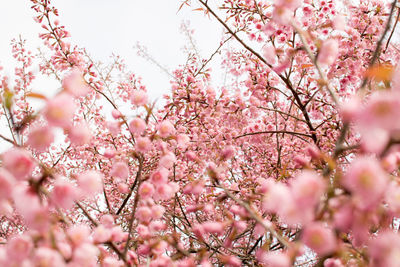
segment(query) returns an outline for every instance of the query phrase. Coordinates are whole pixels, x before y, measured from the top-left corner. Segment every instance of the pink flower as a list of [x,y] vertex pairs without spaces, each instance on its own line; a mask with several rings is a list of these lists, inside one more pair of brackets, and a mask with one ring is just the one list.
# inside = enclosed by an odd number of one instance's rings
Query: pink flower
[[158,133],[162,138],[166,138],[173,134],[175,130],[175,129],[171,122],[167,120],[166,120],[162,122],[158,125]]
[[103,178],[102,174],[96,171],[87,171],[82,173],[78,176],[78,185],[83,197],[91,197],[103,191]]
[[116,226],[111,229],[112,238],[111,236],[112,241],[117,242],[121,242],[127,239],[128,233],[124,232],[120,226]]
[[87,123],[83,122],[72,127],[69,131],[68,135],[72,144],[79,146],[89,143],[92,137],[91,132]]
[[323,195],[325,191],[326,185],[325,180],[316,173],[312,171],[307,170],[304,171],[291,182],[291,190],[296,203],[300,209],[307,207],[314,207]]
[[344,122],[351,122],[356,119],[359,115],[361,111],[362,106],[359,97],[355,96],[352,96],[347,102],[340,104],[339,109],[340,114]]
[[104,243],[110,240],[112,235],[111,231],[102,225],[100,225],[94,230],[93,237],[93,241],[97,243]]
[[109,159],[113,158],[114,156],[115,158],[116,151],[113,149],[106,149],[104,153],[104,157],[108,158]]
[[378,267],[398,266],[399,264],[400,239],[400,236],[396,233],[387,230],[387,231],[380,232],[376,238],[372,239],[368,247],[368,249],[371,259],[371,266]]
[[318,57],[318,62],[323,65],[329,65],[333,64],[338,56],[339,52],[339,45],[337,40],[335,39],[329,39],[325,41],[324,41],[319,52]]
[[54,140],[54,135],[51,128],[50,127],[46,125],[47,126],[37,126],[30,130],[28,137],[27,143],[26,144],[30,146],[32,148],[39,152],[45,152]]
[[385,199],[389,209],[391,213],[395,215],[395,216],[399,216],[400,214],[400,187],[398,183],[394,182],[393,182],[391,183],[390,183],[385,193]]
[[59,252],[55,250],[45,247],[38,247],[40,248],[36,248],[34,254],[33,258],[33,262],[39,266],[43,267],[48,266],[58,266],[62,267],[66,265],[63,258]]
[[168,243],[166,241],[162,240],[161,241],[157,241],[157,243],[152,245],[151,247],[152,251],[152,253],[157,254],[155,255],[160,255],[164,253],[166,250],[168,246]]
[[155,220],[150,223],[149,228],[151,232],[156,232],[160,231],[165,230],[167,226],[166,225],[165,223],[161,221]]
[[99,252],[98,248],[97,247],[93,245],[88,243],[85,243],[75,249],[74,252],[73,256],[72,265],[75,264],[75,266],[96,266],[97,264],[97,260]]
[[306,245],[314,251],[321,256],[329,255],[329,254],[334,252],[337,246],[336,242],[336,238],[332,230],[327,228],[321,223],[315,222],[305,226],[302,234],[301,239],[304,243]]
[[12,193],[15,183],[15,179],[6,169],[2,168],[0,168],[0,200],[2,200],[7,199],[11,197]]
[[0,200],[0,215],[8,217],[11,217],[13,213],[13,207],[11,205],[10,201],[4,200]]
[[225,263],[227,267],[238,267],[242,266],[242,261],[238,258],[235,256],[231,255],[227,255],[222,258],[224,258],[223,260]]
[[197,157],[195,153],[191,151],[187,151],[185,154],[185,156],[189,161],[193,161],[197,159]]
[[343,178],[342,182],[343,186],[350,191],[357,197],[358,197],[360,202],[359,205],[363,208],[367,208],[379,201],[383,194],[387,186],[388,182],[388,178],[386,174],[381,167],[379,162],[374,158],[361,157],[354,160],[349,167],[346,174]]
[[71,241],[74,246],[79,246],[83,244],[84,243],[89,242],[89,237],[91,232],[89,227],[85,225],[73,225],[72,227],[67,230],[69,240]]
[[274,9],[273,14],[273,21],[274,21],[279,24],[284,25],[288,25],[292,19],[293,17],[293,12],[287,8],[283,7],[276,6]]
[[105,258],[104,259],[102,262],[102,267],[117,267],[122,266],[124,265],[122,261],[117,259],[110,256],[109,256]]
[[150,178],[152,183],[156,185],[164,184],[168,181],[168,177],[169,171],[165,168],[162,167],[152,173]]
[[65,90],[71,94],[75,96],[81,96],[85,95],[90,92],[89,91],[90,89],[83,77],[83,73],[77,68],[74,68],[71,72],[66,75],[63,80],[62,85]]
[[72,207],[77,196],[77,193],[75,188],[73,184],[63,179],[59,178],[58,178],[54,184],[53,190],[51,196],[51,198],[55,205],[56,205],[61,208],[68,209]]
[[113,216],[109,214],[106,214],[102,216],[100,222],[103,225],[107,228],[112,228],[114,224],[114,220]]
[[133,105],[139,106],[143,106],[147,104],[148,98],[146,92],[142,90],[136,90],[132,93],[131,97],[131,101]]
[[220,222],[208,221],[203,223],[202,222],[202,227],[205,232],[213,234],[219,235],[224,233],[224,225]]
[[121,112],[116,109],[113,109],[112,112],[112,116],[114,119],[118,119],[122,116]]
[[120,193],[125,194],[129,192],[129,186],[125,183],[119,183],[117,186],[119,192],[122,192]]
[[275,64],[277,60],[276,57],[276,53],[275,49],[272,45],[268,45],[263,48],[263,54],[264,58],[268,64],[273,65]]
[[44,231],[48,230],[49,222],[49,212],[46,206],[42,206],[37,195],[33,193],[27,185],[19,184],[14,188],[12,197],[17,211],[23,218],[28,226],[39,231]]
[[139,236],[144,239],[149,239],[151,236],[151,234],[149,230],[149,227],[146,226],[142,224],[139,224],[136,228],[136,230]]
[[67,94],[62,93],[49,100],[44,110],[44,115],[50,126],[60,127],[65,129],[70,127],[76,108],[73,97]]
[[141,135],[142,134],[143,134],[146,129],[146,122],[142,119],[138,117],[135,117],[129,124],[129,129],[132,133]]
[[149,138],[147,137],[139,137],[135,139],[136,143],[135,144],[135,149],[139,152],[144,153],[150,150],[151,148],[151,142]]
[[2,154],[3,167],[7,169],[16,179],[21,180],[27,179],[34,169],[36,165],[29,153],[27,151],[20,148],[12,148]]
[[33,245],[32,241],[30,237],[26,235],[17,235],[10,239],[7,244],[7,255],[10,260],[14,260],[18,262],[20,262],[28,257],[33,247]]
[[149,223],[152,218],[152,212],[150,208],[145,206],[141,206],[143,207],[139,207],[136,212],[136,216],[140,222]]
[[175,155],[171,152],[168,152],[160,158],[159,164],[160,166],[168,169],[172,167],[173,167],[174,163],[175,163],[176,159]]
[[155,190],[153,184],[152,184],[148,182],[143,182],[140,187],[139,190],[139,194],[142,199],[146,199],[152,197],[153,194]]
[[337,30],[341,31],[345,30],[346,26],[346,20],[344,16],[342,15],[338,15],[333,18],[332,23],[334,25],[332,25],[335,30]]
[[165,208],[163,206],[159,205],[154,205],[154,207],[153,205],[151,209],[152,213],[152,216],[155,220],[160,219],[161,219],[165,211]]
[[390,135],[387,131],[380,128],[375,128],[367,127],[369,128],[364,127],[360,132],[361,132],[361,148],[362,148],[364,152],[380,154],[385,148],[387,145],[390,139]]
[[276,213],[284,207],[290,205],[290,201],[292,198],[291,192],[287,186],[281,183],[277,183],[271,179],[263,181],[264,184],[262,186],[265,191],[263,200],[262,204],[264,211]]
[[225,147],[222,151],[221,155],[224,160],[228,160],[232,158],[235,154],[235,150],[233,146],[229,146]]
[[119,133],[121,129],[120,128],[120,122],[116,121],[110,121],[106,123],[107,128],[113,136],[114,135],[118,135],[118,133]]
[[160,184],[156,184],[156,191],[153,198],[156,200],[167,200],[173,197],[176,192],[176,188],[173,183],[164,183]]
[[283,8],[286,8],[292,11],[293,11],[299,7],[302,3],[302,0],[275,0],[274,2],[275,6]]
[[179,147],[184,148],[186,148],[188,145],[190,141],[190,139],[188,135],[184,134],[179,134],[176,136],[176,140],[177,142]]
[[357,123],[361,128],[365,128],[366,132],[367,131],[372,128],[380,128],[389,131],[400,130],[400,122],[398,118],[400,117],[400,95],[398,92],[386,91],[382,92],[380,91],[372,94],[368,102],[363,110],[359,113],[359,117]]
[[271,252],[264,251],[263,249],[259,249],[256,253],[256,256],[258,260],[259,261],[267,266],[282,267],[290,267],[291,265],[291,261],[287,254],[282,252],[275,251]]
[[324,261],[324,267],[343,267],[346,265],[343,265],[342,261],[339,259],[329,258]]
[[129,176],[129,169],[128,165],[124,162],[118,162],[114,163],[110,172],[110,175],[114,177],[116,177],[122,179],[127,179]]

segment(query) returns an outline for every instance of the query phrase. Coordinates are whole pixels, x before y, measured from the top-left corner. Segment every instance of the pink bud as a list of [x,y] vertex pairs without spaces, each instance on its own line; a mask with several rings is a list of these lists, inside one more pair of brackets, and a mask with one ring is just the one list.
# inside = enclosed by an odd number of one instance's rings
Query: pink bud
[[121,112],[115,109],[113,110],[112,111],[112,116],[115,120],[116,119],[120,118],[122,114],[121,113]]

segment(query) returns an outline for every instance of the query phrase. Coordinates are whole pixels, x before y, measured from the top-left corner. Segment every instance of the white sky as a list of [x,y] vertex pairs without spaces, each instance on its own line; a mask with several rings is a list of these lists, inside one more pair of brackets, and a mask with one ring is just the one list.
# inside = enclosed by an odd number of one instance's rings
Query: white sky
[[[202,56],[208,56],[218,45],[221,38],[222,28],[215,21],[192,9],[198,7],[184,8],[178,13],[177,12],[181,1],[173,0],[55,0],[51,1],[60,11],[60,22],[72,34],[71,43],[86,48],[90,55],[95,59],[106,62],[112,53],[119,55],[123,58],[131,70],[138,75],[143,77],[143,81],[152,97],[156,98],[169,91],[169,78],[158,67],[138,56],[134,47],[138,41],[148,48],[148,52],[161,64],[172,70],[180,64],[184,63],[186,58],[181,48],[187,43],[185,36],[180,33],[180,25],[183,20],[189,20],[191,25],[195,30],[195,37]],[[43,31],[39,25],[33,21],[34,12],[30,8],[31,4],[29,0],[0,0],[2,8],[0,10],[0,63],[8,74],[12,75],[14,62],[11,57],[11,49],[10,42],[12,38],[16,38],[20,34],[27,40],[28,48],[34,51],[41,43],[38,37],[38,33]]]

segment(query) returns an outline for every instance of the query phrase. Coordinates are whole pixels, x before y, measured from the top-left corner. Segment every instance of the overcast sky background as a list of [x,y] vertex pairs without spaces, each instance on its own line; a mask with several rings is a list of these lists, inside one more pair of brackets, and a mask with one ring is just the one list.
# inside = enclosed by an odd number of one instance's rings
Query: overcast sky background
[[[52,3],[59,9],[61,25],[65,25],[72,36],[71,43],[80,47],[85,47],[91,56],[96,60],[107,62],[111,54],[114,53],[122,57],[133,72],[142,77],[152,98],[158,98],[169,90],[169,77],[153,64],[138,56],[135,47],[137,41],[147,47],[149,54],[161,64],[172,70],[185,62],[186,57],[181,48],[188,42],[186,38],[180,31],[181,21],[190,21],[191,27],[195,29],[195,38],[202,55],[207,57],[217,48],[222,35],[222,28],[216,21],[205,16],[200,12],[191,10],[197,7],[185,8],[178,12],[181,1],[161,0],[144,1],[140,0],[53,0]],[[30,9],[31,4],[29,0],[0,0],[2,7],[0,11],[0,62],[7,74],[12,75],[15,63],[11,57],[11,49],[10,42],[12,38],[17,38],[20,34],[27,42],[28,48],[35,52],[41,44],[38,34],[44,30],[39,25],[33,21],[34,11]],[[46,83],[46,87],[58,86],[39,79],[35,84],[41,87]]]

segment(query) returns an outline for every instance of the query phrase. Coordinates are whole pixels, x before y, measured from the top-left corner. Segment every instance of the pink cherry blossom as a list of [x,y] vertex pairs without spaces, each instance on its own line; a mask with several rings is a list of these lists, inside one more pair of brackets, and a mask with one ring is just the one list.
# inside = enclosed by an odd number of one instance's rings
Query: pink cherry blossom
[[171,122],[169,121],[162,121],[158,126],[158,134],[163,138],[169,137],[170,135],[174,134],[175,129]]
[[72,121],[76,108],[73,97],[67,94],[62,93],[49,100],[46,107],[44,111],[44,116],[49,124],[50,126],[54,126],[64,128],[70,128]]
[[51,196],[52,196],[52,200],[56,206],[60,207],[61,208],[67,209],[72,207],[77,197],[77,192],[74,186],[69,182],[61,178],[58,178],[56,182],[54,184],[53,190]]
[[152,173],[150,178],[152,183],[156,185],[165,184],[168,180],[168,175],[169,173],[167,169],[162,167]]
[[149,138],[147,137],[139,137],[135,139],[137,140],[136,141],[135,148],[138,152],[145,153],[151,149],[151,142]]
[[80,123],[78,124],[73,126],[70,130],[68,134],[69,137],[72,144],[80,146],[78,145],[81,145],[88,144],[90,141],[92,137],[91,131],[86,123]]
[[148,98],[146,92],[145,92],[141,90],[137,90],[139,91],[134,91],[131,96],[131,100],[132,104],[139,106],[143,106],[147,104]]
[[124,180],[124,179],[128,178],[129,174],[129,169],[128,165],[124,162],[117,162],[115,163],[114,163],[110,172],[110,175]]
[[142,119],[137,117],[132,120],[131,121],[129,124],[129,130],[133,133],[141,135],[146,129],[146,122]]
[[0,168],[0,199],[7,199],[11,197],[13,189],[15,183],[15,179],[6,169],[2,168]]
[[380,200],[381,197],[383,197],[383,193],[386,188],[388,184],[388,178],[381,167],[379,163],[376,159],[369,157],[362,157],[354,160],[351,164],[346,174],[343,178],[342,183],[347,189],[353,193],[358,197],[360,202],[359,205],[366,208]]
[[337,242],[335,237],[333,231],[326,227],[320,223],[313,223],[306,226],[302,234],[301,238],[304,243],[318,254],[322,256],[327,255],[333,252],[337,246],[336,242]]
[[39,152],[43,152],[46,151],[54,140],[54,134],[51,128],[47,126],[36,126],[35,128],[31,129],[28,136],[27,145],[28,145],[34,149]]
[[9,171],[15,178],[19,180],[23,180],[29,178],[36,165],[33,159],[30,154],[26,151],[22,149],[18,148],[14,148],[7,151],[2,154],[3,167]]
[[144,199],[150,198],[154,193],[155,190],[153,184],[152,184],[148,182],[143,182],[140,187],[139,190],[139,195]]
[[75,68],[65,76],[62,84],[64,89],[68,92],[75,96],[81,96],[86,95],[89,91],[90,89],[83,77],[83,76],[82,72],[77,68]]
[[82,192],[82,196],[84,197],[88,196],[90,197],[96,195],[96,194],[101,192],[103,188],[103,175],[96,171],[87,171],[80,174],[79,173],[78,180],[78,184],[79,188]]
[[337,58],[339,51],[339,45],[336,39],[330,39],[323,42],[320,51],[318,55],[318,62],[323,65],[330,65],[334,63]]
[[10,260],[14,260],[18,262],[20,262],[28,257],[30,253],[33,248],[33,243],[30,237],[26,235],[18,235],[10,239],[7,245],[7,256]]

